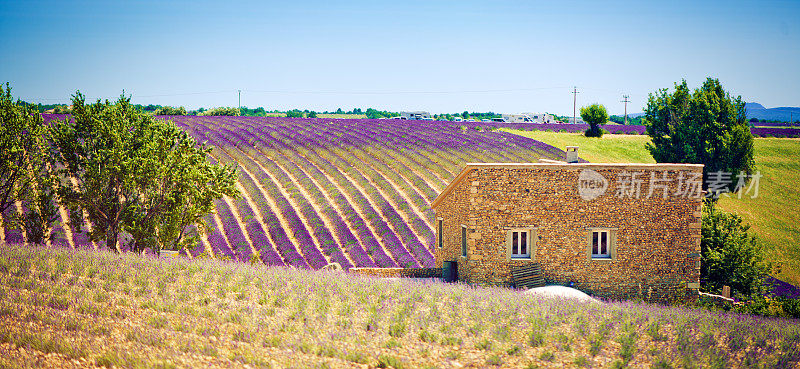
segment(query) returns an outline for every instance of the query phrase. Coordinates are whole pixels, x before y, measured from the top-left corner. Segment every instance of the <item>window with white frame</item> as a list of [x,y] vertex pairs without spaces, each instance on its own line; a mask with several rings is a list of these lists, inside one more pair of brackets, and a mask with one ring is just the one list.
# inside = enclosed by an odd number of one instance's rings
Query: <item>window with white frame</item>
[[608,230],[591,230],[591,258],[611,258],[611,232]]
[[506,232],[506,251],[507,259],[531,259],[535,253],[536,247],[536,228],[518,228],[516,229],[508,229]]
[[511,231],[512,236],[511,251],[511,258],[530,258],[529,239],[529,232],[526,230],[522,231]]

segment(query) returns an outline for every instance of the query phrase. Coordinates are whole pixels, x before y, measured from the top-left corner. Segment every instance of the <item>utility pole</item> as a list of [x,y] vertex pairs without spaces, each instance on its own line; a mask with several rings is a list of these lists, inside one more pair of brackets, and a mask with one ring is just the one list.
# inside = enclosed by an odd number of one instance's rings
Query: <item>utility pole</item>
[[238,92],[238,113],[240,117],[241,115],[241,90],[237,90]]
[[578,91],[577,93],[577,88],[574,86],[573,92],[572,92],[574,96],[573,103],[573,124],[577,124],[576,115],[576,98]]
[[627,125],[627,103],[630,102],[628,98],[630,97],[627,95],[623,95],[623,100],[620,102],[626,103],[623,105],[625,105],[624,125]]

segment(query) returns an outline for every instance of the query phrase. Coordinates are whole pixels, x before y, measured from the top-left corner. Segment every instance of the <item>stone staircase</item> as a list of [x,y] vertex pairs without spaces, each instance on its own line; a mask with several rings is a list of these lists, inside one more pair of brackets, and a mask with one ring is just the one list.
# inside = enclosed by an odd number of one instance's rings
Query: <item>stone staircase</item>
[[524,288],[528,289],[536,287],[541,287],[545,285],[544,276],[539,263],[532,263],[519,266],[512,266],[512,276],[514,283],[517,288]]

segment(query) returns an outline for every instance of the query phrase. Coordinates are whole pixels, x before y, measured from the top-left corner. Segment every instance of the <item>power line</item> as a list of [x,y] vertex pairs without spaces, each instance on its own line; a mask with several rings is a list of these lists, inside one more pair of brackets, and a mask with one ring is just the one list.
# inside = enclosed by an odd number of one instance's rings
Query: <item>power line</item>
[[576,124],[577,124],[576,115],[576,97],[579,92],[577,90],[576,86],[573,87],[573,91],[572,93],[574,98],[573,101],[573,123]]
[[627,125],[627,103],[631,101],[629,101],[629,96],[627,95],[623,95],[623,100],[620,102],[624,102],[625,107],[624,124]]

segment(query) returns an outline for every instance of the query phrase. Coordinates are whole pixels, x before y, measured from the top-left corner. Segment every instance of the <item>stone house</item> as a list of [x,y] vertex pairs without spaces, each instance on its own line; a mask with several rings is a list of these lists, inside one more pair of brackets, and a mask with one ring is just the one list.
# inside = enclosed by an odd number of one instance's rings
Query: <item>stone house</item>
[[547,283],[568,285],[598,297],[621,299],[640,298],[653,301],[671,301],[697,298],[700,274],[700,239],[703,165],[697,164],[613,164],[577,163],[577,147],[568,147],[568,162],[542,161],[535,163],[469,163],[432,203],[436,216],[437,237],[435,251],[437,267],[455,268],[459,280],[480,284],[514,286],[514,269],[537,264]]

